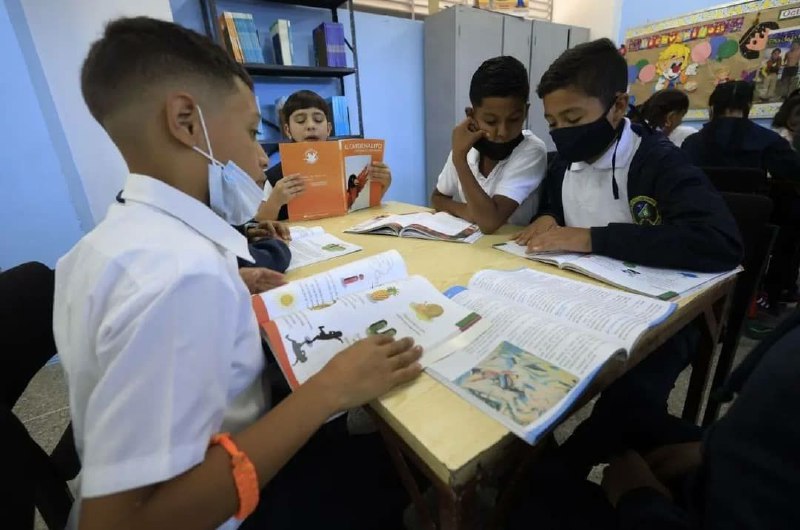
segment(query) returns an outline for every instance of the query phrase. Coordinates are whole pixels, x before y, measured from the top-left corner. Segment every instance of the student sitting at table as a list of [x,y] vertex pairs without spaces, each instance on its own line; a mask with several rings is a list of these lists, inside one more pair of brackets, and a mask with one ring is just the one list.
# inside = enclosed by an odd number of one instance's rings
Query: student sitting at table
[[[327,141],[332,131],[332,117],[330,107],[322,97],[310,90],[300,90],[289,96],[280,111],[282,119],[284,135],[293,142]],[[281,162],[266,171],[267,181],[264,186],[263,200],[255,217],[256,221],[269,220],[288,220],[287,203],[304,192],[303,176],[298,174],[284,176]],[[385,194],[392,182],[392,176],[389,166],[382,162],[373,162],[368,171],[367,180],[382,185],[382,194]]]
[[686,137],[697,132],[696,128],[682,124],[683,119],[689,108],[689,98],[683,91],[676,89],[663,89],[654,93],[643,103],[635,107],[629,118],[635,123],[644,123],[666,135],[675,145],[680,147]]
[[333,415],[373,399],[420,374],[420,350],[411,339],[395,340],[382,334],[352,344],[272,410],[264,375],[265,360],[250,296],[237,271],[236,256],[250,260],[246,239],[230,226],[245,222],[247,188],[258,187],[250,175],[258,174],[256,130],[260,119],[249,75],[223,49],[199,34],[169,22],[141,17],[113,20],[90,49],[81,72],[81,88],[88,108],[120,150],[131,172],[122,191],[123,203],[113,205],[104,219],[57,263],[53,323],[56,344],[68,379],[72,422],[82,472],[69,528],[94,529],[153,528],[236,528],[243,519],[250,528],[386,528],[389,522],[371,517],[394,502],[381,482],[372,481],[372,471],[387,464],[387,454],[377,461],[362,453],[329,444],[313,435]]
[[716,86],[708,100],[710,121],[697,133],[688,137],[681,146],[693,164],[702,167],[738,167],[763,169],[776,179],[800,181],[800,155],[793,150],[789,142],[776,132],[755,123],[748,118],[753,103],[754,89],[753,84],[743,81],[732,81]]
[[[599,254],[648,266],[703,271],[726,271],[740,264],[742,248],[736,223],[718,192],[714,190],[701,170],[690,164],[683,153],[663,135],[641,125],[632,124],[624,116],[628,108],[627,65],[610,39],[602,39],[578,45],[564,52],[543,75],[537,88],[558,154],[550,165],[544,185],[544,201],[536,221],[515,237],[518,243],[527,245],[530,252],[557,251]],[[694,326],[688,326],[603,392],[591,418],[579,426],[564,447],[582,471],[605,455],[611,445],[603,426],[603,416],[623,414],[626,407],[645,406],[663,407],[679,373],[689,364],[698,334]],[[622,393],[639,395],[639,400],[626,404],[614,397]]]
[[472,107],[465,109],[466,119],[456,126],[452,135],[452,149],[432,193],[431,204],[438,211],[443,211],[477,224],[484,233],[490,234],[506,223],[526,226],[536,212],[539,200],[538,189],[546,171],[547,155],[544,142],[523,127],[528,114],[529,84],[527,70],[517,59],[508,55],[486,60],[476,71],[471,80],[469,94]]

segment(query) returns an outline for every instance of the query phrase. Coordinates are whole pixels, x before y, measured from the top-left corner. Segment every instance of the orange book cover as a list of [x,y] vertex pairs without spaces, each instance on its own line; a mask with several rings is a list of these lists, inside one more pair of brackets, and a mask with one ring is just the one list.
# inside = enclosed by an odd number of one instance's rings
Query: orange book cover
[[299,174],[305,178],[305,190],[303,194],[288,203],[289,220],[305,220],[336,216],[360,209],[379,205],[383,190],[381,185],[374,185],[368,179],[368,170],[372,162],[379,162],[383,160],[384,140],[351,139],[339,141],[287,143],[280,145],[280,153],[284,176]]

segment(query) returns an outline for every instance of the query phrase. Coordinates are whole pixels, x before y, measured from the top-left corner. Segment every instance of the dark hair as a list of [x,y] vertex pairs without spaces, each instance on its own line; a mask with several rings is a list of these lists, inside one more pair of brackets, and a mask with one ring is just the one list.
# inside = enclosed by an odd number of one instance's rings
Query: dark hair
[[577,88],[588,96],[598,98],[604,105],[611,105],[617,95],[627,91],[627,64],[613,43],[608,38],[604,38],[580,44],[563,52],[550,66],[543,75],[537,88],[537,95],[541,98],[556,90],[569,87]]
[[480,106],[484,98],[491,97],[516,97],[527,103],[529,99],[530,88],[527,70],[523,64],[515,58],[510,56],[499,56],[484,61],[473,74],[470,85],[469,96],[472,106]]
[[313,108],[317,108],[324,112],[326,118],[329,122],[333,122],[330,108],[326,101],[318,94],[309,90],[300,90],[292,94],[288,97],[281,110],[281,116],[284,123],[288,123],[291,116],[295,111]]
[[751,38],[757,33],[765,33],[769,30],[774,30],[779,29],[779,25],[773,21],[767,21],[769,22],[757,23],[750,27],[742,36],[739,41],[739,47],[742,56],[747,59],[757,59],[759,56],[759,51],[751,50],[747,47]]
[[775,115],[772,122],[772,128],[787,128],[789,119],[793,111],[800,103],[800,92],[796,90],[789,95]]
[[671,112],[686,113],[689,108],[689,98],[683,91],[676,89],[664,89],[655,92],[642,104],[637,107],[638,113],[642,120],[646,121],[651,127],[661,128],[665,125],[667,116]]
[[776,51],[777,52],[780,53],[783,51],[779,48],[776,48],[771,51],[771,55],[774,55]]
[[253,84],[247,72],[220,47],[204,36],[176,24],[147,17],[119,18],[108,23],[101,38],[93,43],[83,64],[81,72],[81,88],[84,99],[93,117],[102,124],[105,118],[114,111],[125,106],[129,101],[146,93],[145,88],[154,83],[183,78],[194,78],[202,82],[222,89],[233,90],[237,77],[252,90]]
[[711,108],[713,112],[713,119],[719,117],[727,110],[735,110],[742,111],[747,118],[753,101],[754,91],[754,85],[746,81],[728,81],[717,86],[709,97],[708,104]]

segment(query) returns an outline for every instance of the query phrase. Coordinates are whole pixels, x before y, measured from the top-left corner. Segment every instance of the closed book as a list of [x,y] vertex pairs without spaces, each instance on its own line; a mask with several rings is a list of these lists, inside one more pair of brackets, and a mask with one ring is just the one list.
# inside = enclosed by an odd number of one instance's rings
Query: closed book
[[252,48],[252,62],[263,63],[264,59],[263,51],[259,37],[259,33],[252,14],[246,14],[245,21],[250,39]]
[[230,41],[233,49],[233,55],[235,60],[241,63],[245,62],[244,55],[242,49],[241,42],[238,35],[232,15],[230,12],[223,12],[223,16],[226,28],[230,37]]
[[277,19],[270,29],[276,64],[285,65],[293,65],[293,58],[291,38],[291,30],[290,21],[285,19]]

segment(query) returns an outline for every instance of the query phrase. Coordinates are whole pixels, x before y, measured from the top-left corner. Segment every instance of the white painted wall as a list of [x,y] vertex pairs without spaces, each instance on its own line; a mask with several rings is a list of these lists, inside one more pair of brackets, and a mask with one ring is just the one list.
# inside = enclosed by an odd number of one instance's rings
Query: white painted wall
[[[552,22],[590,28],[590,40],[607,37],[616,43],[620,30],[621,11],[623,0],[553,0]],[[644,0],[635,0],[639,2]]]
[[33,49],[25,49],[29,69],[41,69],[44,83],[37,88],[40,102],[52,103],[42,105],[43,109],[49,108],[55,115],[49,116],[52,130],[60,126],[65,140],[65,148],[59,151],[63,166],[75,166],[79,180],[78,193],[82,187],[93,225],[102,219],[123,183],[127,168],[119,152],[102,129],[91,116],[83,100],[80,89],[80,69],[91,43],[100,36],[107,21],[122,16],[146,15],[172,21],[169,0],[63,0],[56,2],[49,0],[7,0],[9,4],[17,3],[17,9],[8,9],[12,13],[16,12],[23,20],[11,20],[15,24],[26,25]]

